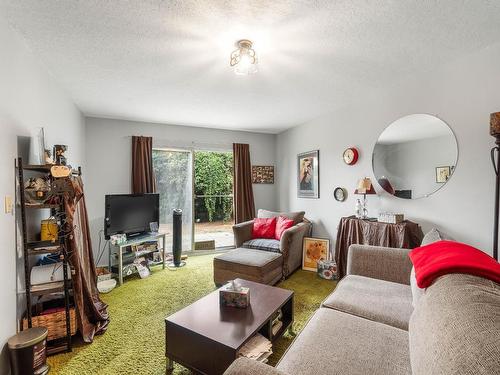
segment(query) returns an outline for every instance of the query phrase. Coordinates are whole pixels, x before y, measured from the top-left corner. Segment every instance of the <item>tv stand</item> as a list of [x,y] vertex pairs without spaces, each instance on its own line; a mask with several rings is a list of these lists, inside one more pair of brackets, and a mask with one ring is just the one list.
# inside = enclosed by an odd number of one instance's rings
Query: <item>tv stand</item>
[[[125,250],[132,245],[139,245],[146,242],[157,241],[161,241],[158,246],[158,250],[147,252],[145,253],[141,252],[139,256],[149,254],[158,251],[162,254],[162,259],[161,263],[164,270],[166,267],[166,233],[149,233],[147,234],[139,235],[128,238],[126,242],[118,245],[113,245],[109,242],[109,255],[108,268],[111,273],[117,276],[119,285],[123,285],[123,255]],[[112,269],[115,265],[113,262],[113,256],[116,255],[118,261],[116,265],[118,269],[118,273],[114,273]]]

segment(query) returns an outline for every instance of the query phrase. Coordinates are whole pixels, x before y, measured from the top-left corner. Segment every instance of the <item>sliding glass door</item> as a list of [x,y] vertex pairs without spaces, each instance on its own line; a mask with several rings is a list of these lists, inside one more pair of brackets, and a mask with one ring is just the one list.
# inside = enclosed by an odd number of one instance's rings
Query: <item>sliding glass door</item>
[[153,149],[153,164],[157,186],[157,191],[160,195],[160,230],[167,232],[167,251],[172,250],[172,214],[174,209],[180,209],[183,211],[182,224],[182,244],[183,252],[192,248],[193,227],[192,223],[193,217],[193,190],[192,167],[193,163],[191,151],[181,150],[159,149]]
[[233,183],[233,156],[232,152],[220,152],[195,150],[194,155],[194,213],[195,221],[194,228],[195,250],[209,250],[234,246],[234,238],[232,230],[232,226],[234,222],[233,215],[233,197],[232,193]]
[[183,213],[182,243],[184,251],[207,251],[234,246],[234,238],[232,228],[234,222],[233,215],[233,198],[232,194],[233,182],[233,156],[231,151],[213,151],[166,149],[153,149],[153,164],[157,185],[157,190],[160,195],[160,230],[167,232],[167,251],[171,251],[172,241],[172,211],[177,208],[182,209]]

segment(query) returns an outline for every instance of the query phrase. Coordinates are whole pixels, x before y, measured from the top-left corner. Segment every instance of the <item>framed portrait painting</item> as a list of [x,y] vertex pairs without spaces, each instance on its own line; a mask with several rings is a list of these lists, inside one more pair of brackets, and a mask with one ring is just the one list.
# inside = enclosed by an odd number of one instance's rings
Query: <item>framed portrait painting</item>
[[319,150],[315,150],[308,152],[299,154],[297,157],[297,196],[300,198],[319,198]]
[[317,272],[317,263],[321,260],[325,261],[329,260],[329,249],[330,243],[329,239],[320,238],[304,237],[303,244],[303,252],[302,269]]

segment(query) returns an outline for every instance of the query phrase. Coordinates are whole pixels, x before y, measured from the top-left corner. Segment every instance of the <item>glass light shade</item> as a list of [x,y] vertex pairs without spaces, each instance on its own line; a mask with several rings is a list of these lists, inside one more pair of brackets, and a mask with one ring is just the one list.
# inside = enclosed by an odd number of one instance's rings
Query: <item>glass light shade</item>
[[231,53],[230,64],[233,68],[235,73],[239,75],[247,75],[256,73],[258,70],[257,63],[257,59],[255,51],[252,47],[252,42],[244,39],[237,42],[236,45],[238,48]]
[[241,54],[240,60],[234,67],[234,72],[239,75],[247,75],[256,73],[258,70],[257,66],[257,62],[255,58],[253,58],[247,54],[243,54],[242,56]]

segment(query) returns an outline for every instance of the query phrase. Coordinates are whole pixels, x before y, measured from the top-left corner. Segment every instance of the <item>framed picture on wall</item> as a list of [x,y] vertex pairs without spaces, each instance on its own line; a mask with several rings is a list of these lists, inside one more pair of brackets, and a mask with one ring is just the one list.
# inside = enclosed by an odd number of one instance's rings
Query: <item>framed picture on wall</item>
[[252,166],[252,183],[257,184],[274,184],[274,166]]
[[451,175],[451,167],[449,166],[444,166],[440,167],[436,167],[436,183],[443,183],[447,182]]
[[297,155],[297,196],[300,198],[312,198],[319,199],[319,150],[315,150],[303,153]]
[[317,272],[317,265],[318,261],[323,260],[330,260],[330,250],[329,252],[330,243],[329,239],[320,238],[304,237],[303,244],[303,252],[302,269],[305,270]]

